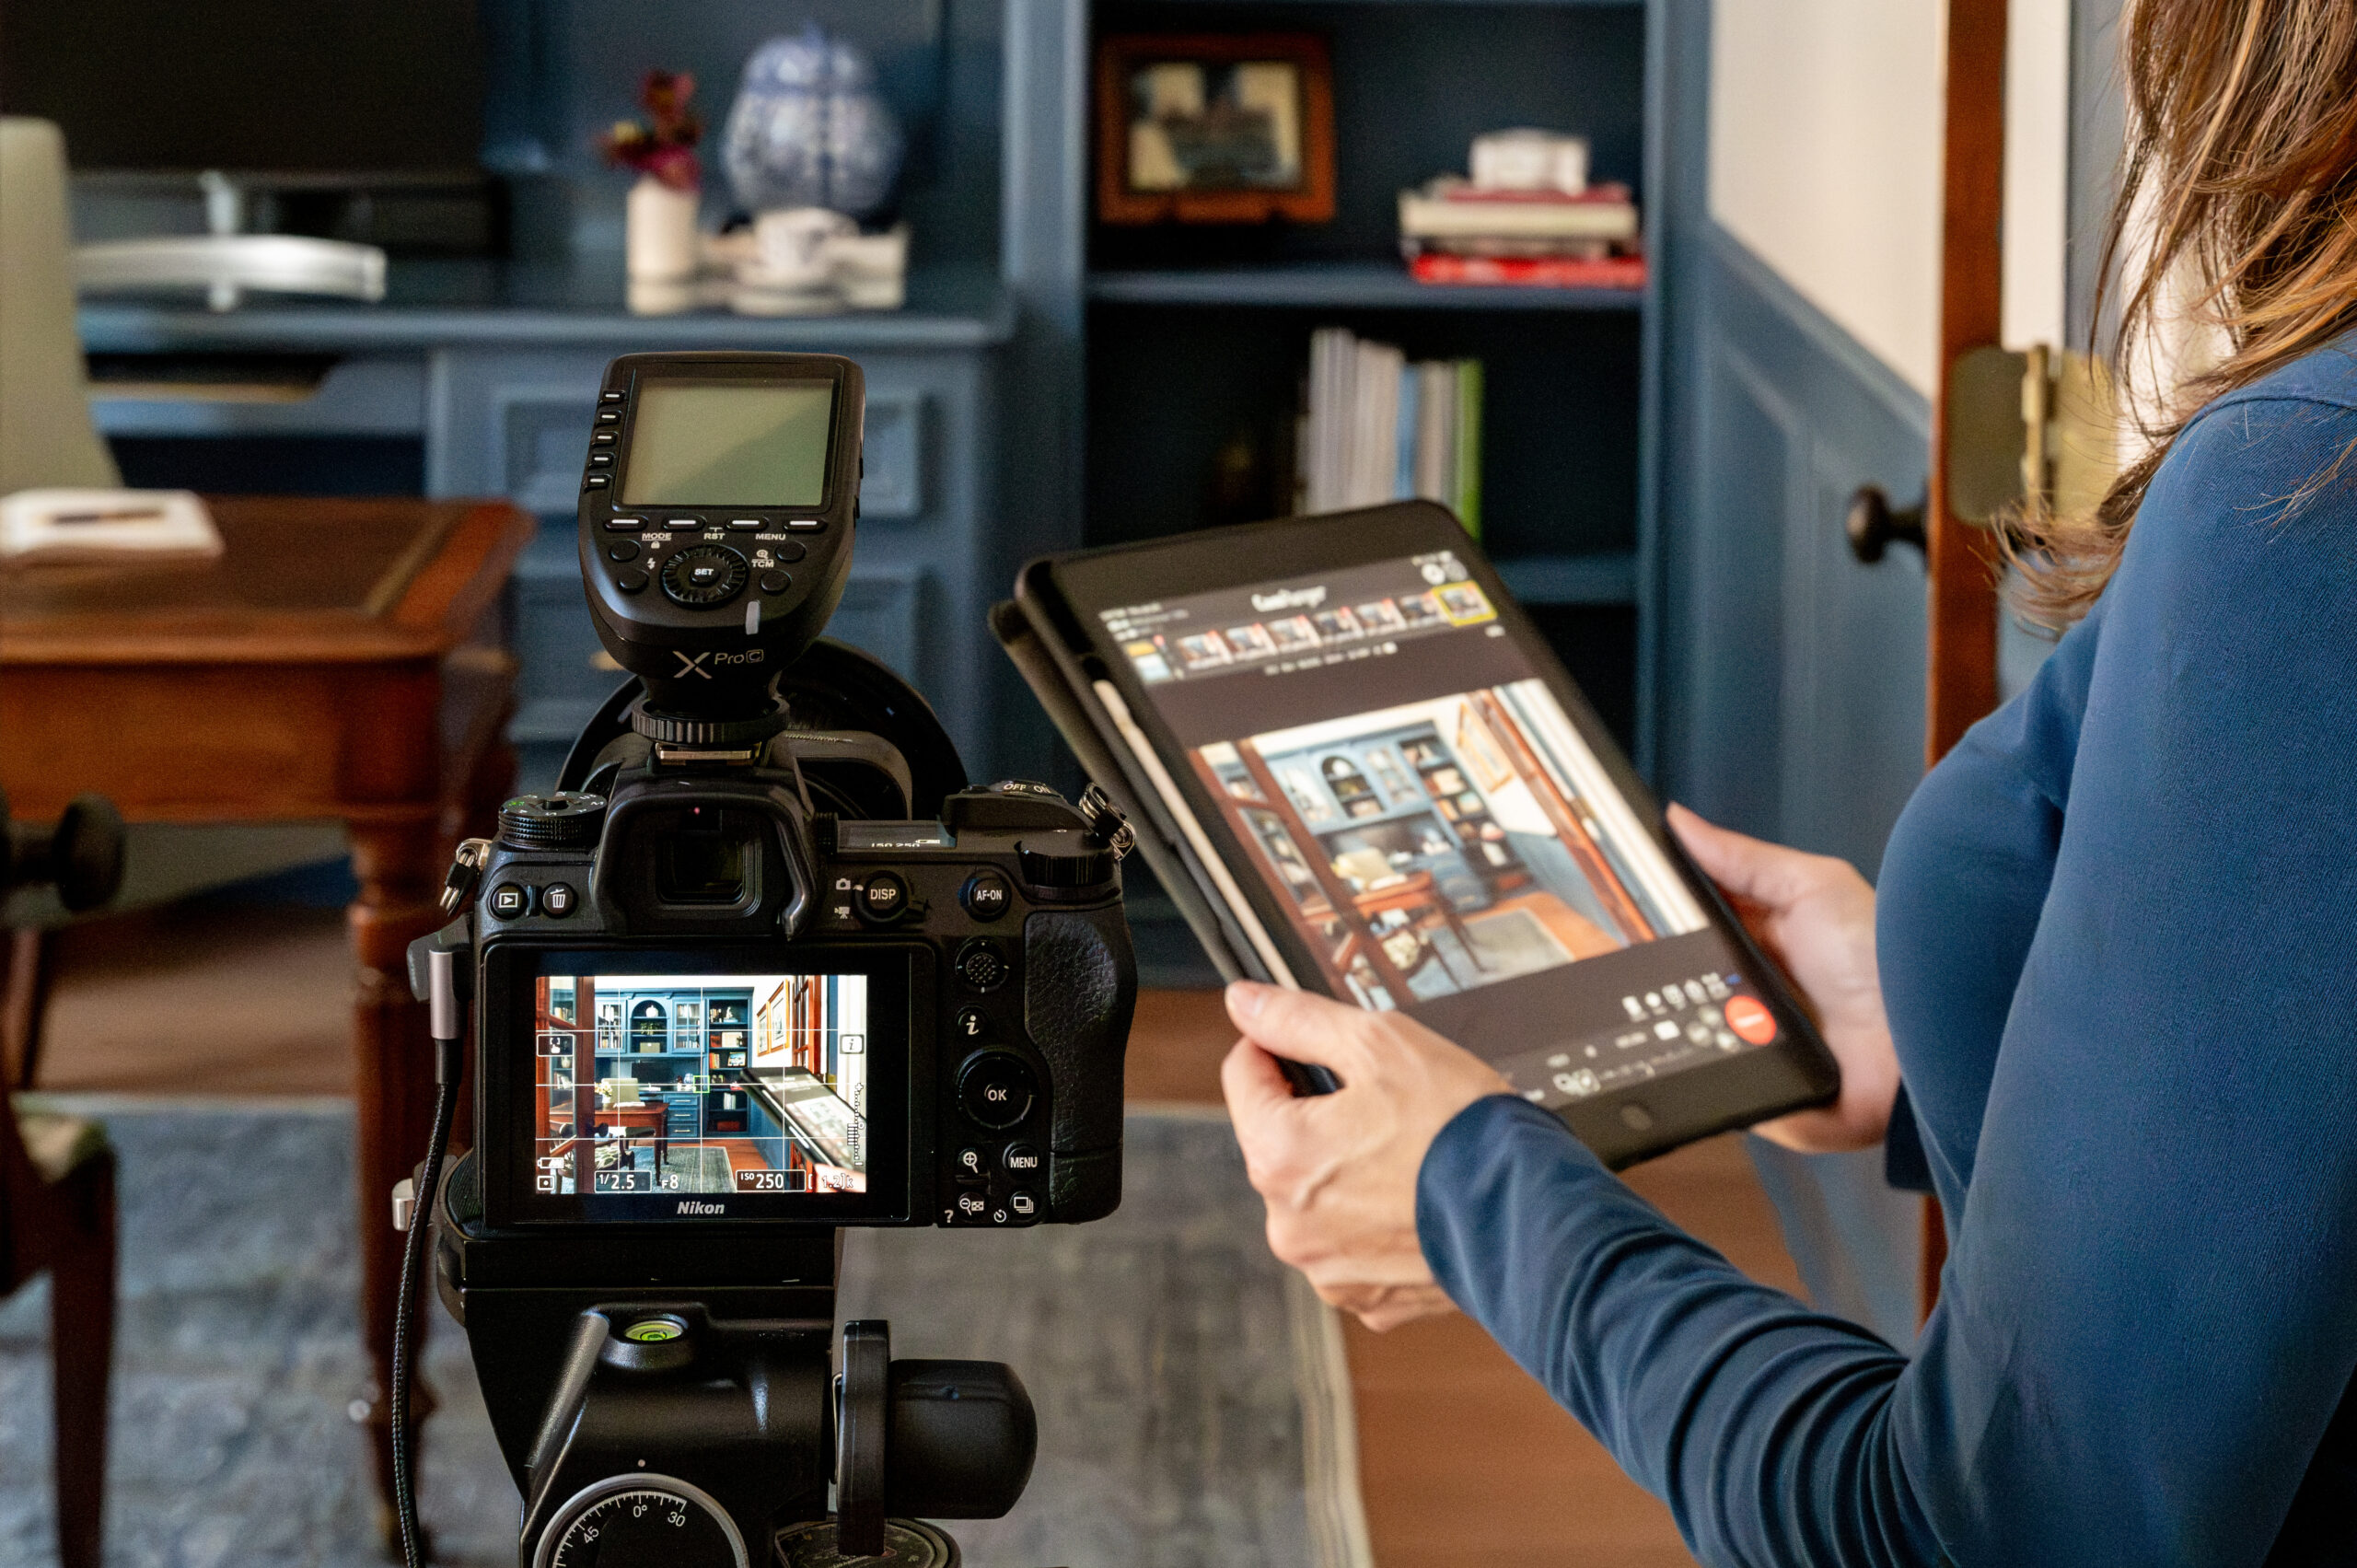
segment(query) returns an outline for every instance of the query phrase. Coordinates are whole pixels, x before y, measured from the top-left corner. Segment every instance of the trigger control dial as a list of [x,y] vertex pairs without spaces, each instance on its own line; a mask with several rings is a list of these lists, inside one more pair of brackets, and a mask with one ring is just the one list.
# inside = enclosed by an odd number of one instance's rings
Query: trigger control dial
[[750,568],[742,554],[721,545],[705,544],[690,547],[673,555],[662,567],[660,579],[665,595],[675,602],[689,608],[710,608],[726,604],[744,589]]

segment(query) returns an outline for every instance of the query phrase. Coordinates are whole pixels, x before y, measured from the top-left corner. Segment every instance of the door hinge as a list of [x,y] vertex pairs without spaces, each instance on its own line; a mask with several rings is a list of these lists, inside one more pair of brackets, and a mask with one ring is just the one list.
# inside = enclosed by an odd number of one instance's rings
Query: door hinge
[[1951,517],[1988,527],[2007,508],[2034,496],[2057,516],[2073,517],[2090,512],[2108,487],[2118,467],[2118,411],[2109,372],[2100,359],[2039,343],[2019,354],[1991,344],[1961,355],[1950,367],[1947,387],[1947,502]]

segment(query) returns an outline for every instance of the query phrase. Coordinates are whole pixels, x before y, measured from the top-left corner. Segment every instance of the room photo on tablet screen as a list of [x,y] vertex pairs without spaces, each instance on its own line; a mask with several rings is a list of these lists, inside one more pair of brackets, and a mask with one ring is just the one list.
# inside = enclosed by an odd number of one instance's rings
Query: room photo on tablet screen
[[1771,1044],[1779,1033],[1741,962],[1564,703],[1510,634],[1485,589],[1453,552],[1443,551],[1098,610],[1099,625],[1170,738],[1167,758],[1223,820],[1243,857],[1235,873],[1258,882],[1327,992],[1372,1009],[1408,1009],[1488,1055],[1529,1098],[1557,1105]]

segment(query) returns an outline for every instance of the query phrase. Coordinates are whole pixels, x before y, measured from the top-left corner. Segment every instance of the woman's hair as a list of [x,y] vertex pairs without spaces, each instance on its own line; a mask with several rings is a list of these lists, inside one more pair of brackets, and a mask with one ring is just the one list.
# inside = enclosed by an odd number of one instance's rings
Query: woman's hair
[[[2129,130],[2121,179],[2105,237],[2097,305],[2119,298],[2113,375],[2150,445],[2120,472],[2090,517],[2056,517],[2035,509],[2019,522],[2008,548],[2025,579],[2015,603],[2029,619],[2058,628],[2084,615],[2115,571],[2149,483],[2194,412],[2215,397],[2256,381],[2357,324],[2357,5],[2351,0],[2131,0],[2121,28]],[[2148,411],[2137,404],[2137,359],[2182,310],[2187,322],[2212,330],[2223,354]],[[2330,471],[2314,477],[2294,504],[2329,480]],[[2136,275],[2121,275],[2132,251]]]

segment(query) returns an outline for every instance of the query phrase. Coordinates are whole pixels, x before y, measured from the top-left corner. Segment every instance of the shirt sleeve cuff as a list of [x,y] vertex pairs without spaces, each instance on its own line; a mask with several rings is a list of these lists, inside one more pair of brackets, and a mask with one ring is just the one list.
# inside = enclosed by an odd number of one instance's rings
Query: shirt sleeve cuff
[[1498,1196],[1501,1162],[1536,1157],[1602,1176],[1608,1175],[1595,1156],[1554,1115],[1514,1095],[1495,1095],[1477,1100],[1457,1114],[1435,1137],[1420,1166],[1416,1196],[1416,1220],[1420,1247],[1437,1281],[1459,1307],[1470,1312],[1468,1271],[1480,1266],[1472,1253],[1483,1235],[1502,1240],[1511,1216],[1489,1212]]

